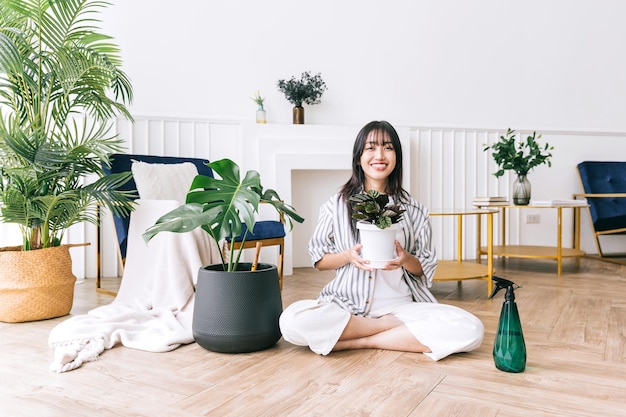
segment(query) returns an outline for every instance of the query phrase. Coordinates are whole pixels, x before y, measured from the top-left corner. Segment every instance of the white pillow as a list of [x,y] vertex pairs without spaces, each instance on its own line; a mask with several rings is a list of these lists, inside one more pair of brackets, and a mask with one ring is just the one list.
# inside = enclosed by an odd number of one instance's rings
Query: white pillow
[[137,188],[140,199],[175,200],[185,204],[186,195],[194,178],[198,173],[196,166],[190,162],[172,164],[152,163],[147,163],[139,161],[133,161],[131,169]]

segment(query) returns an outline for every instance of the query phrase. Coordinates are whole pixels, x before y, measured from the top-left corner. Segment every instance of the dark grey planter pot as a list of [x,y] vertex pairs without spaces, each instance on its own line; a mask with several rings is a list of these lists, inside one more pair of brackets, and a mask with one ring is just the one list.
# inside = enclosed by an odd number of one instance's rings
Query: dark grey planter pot
[[282,302],[277,267],[269,264],[258,264],[257,271],[251,272],[251,263],[241,263],[238,270],[234,272],[224,272],[221,264],[202,267],[198,273],[192,327],[193,337],[200,346],[211,351],[227,353],[242,353],[262,350],[273,346],[280,338],[279,317],[282,312]]

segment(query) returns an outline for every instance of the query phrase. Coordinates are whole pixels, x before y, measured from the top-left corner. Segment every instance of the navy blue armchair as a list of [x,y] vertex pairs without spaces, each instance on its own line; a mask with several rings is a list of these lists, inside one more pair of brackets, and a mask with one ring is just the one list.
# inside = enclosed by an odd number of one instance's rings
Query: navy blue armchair
[[[110,156],[111,162],[111,167],[103,166],[105,175],[109,175],[115,173],[130,172],[133,161],[139,161],[147,163],[172,164],[177,164],[187,162],[193,163],[196,167],[199,174],[213,177],[213,172],[206,164],[210,161],[197,158],[171,157],[131,154],[114,154]],[[126,255],[129,221],[129,217],[123,217],[112,215],[118,242],[121,259],[125,259]],[[135,182],[132,178],[120,189],[126,191],[136,191],[137,187]]]
[[600,236],[607,235],[626,234],[626,162],[604,161],[583,161],[577,167],[583,193],[574,195],[586,198],[589,206],[588,210],[593,231],[596,245],[600,258],[611,257],[603,252],[600,242]]
[[[198,174],[213,177],[213,171],[206,164],[210,162],[205,159],[198,158],[127,154],[114,154],[110,156],[111,166],[102,166],[106,176],[113,173],[130,172],[133,161],[138,161],[153,164],[178,164],[186,162],[192,163],[196,166]],[[265,220],[256,222],[252,234],[248,234],[244,248],[252,248],[256,246],[256,242],[260,240],[263,246],[279,245],[278,272],[282,289],[282,274],[285,230],[282,221]],[[116,234],[118,254],[123,267],[126,258],[128,233],[131,218],[112,215]],[[98,228],[98,259],[96,288],[100,292],[114,294],[114,292],[102,289],[101,278],[100,230]],[[137,186],[133,178],[120,189],[128,191],[137,191]],[[239,235],[235,240],[239,246],[242,239]],[[229,241],[224,244],[229,247]]]

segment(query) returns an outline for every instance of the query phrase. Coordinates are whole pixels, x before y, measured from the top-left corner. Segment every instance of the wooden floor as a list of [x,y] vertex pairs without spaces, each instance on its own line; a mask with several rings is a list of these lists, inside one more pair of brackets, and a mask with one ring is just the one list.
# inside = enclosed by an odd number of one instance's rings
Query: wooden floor
[[[440,302],[458,305],[476,314],[486,326],[484,345],[472,353],[454,355],[436,363],[420,354],[373,350],[347,351],[319,357],[305,348],[292,346],[281,339],[275,347],[262,352],[235,355],[212,353],[193,343],[168,353],[148,353],[119,346],[104,352],[98,361],[85,364],[77,370],[61,374],[48,371],[52,353],[46,345],[50,329],[65,318],[22,324],[0,323],[0,416],[7,416],[256,416],[481,416],[626,416],[626,267],[584,258],[579,271],[573,260],[566,260],[562,277],[556,277],[556,262],[537,260],[509,260],[505,265],[496,261],[498,274],[523,286],[516,292],[528,353],[527,370],[519,374],[503,373],[494,367],[491,352],[503,295],[487,300],[485,281],[447,282],[435,283],[433,290]],[[283,300],[286,305],[298,299],[314,297],[331,275],[308,269],[297,269],[294,275],[285,277]],[[77,285],[73,314],[81,314],[96,306],[111,302],[112,297],[95,293],[93,279]]]

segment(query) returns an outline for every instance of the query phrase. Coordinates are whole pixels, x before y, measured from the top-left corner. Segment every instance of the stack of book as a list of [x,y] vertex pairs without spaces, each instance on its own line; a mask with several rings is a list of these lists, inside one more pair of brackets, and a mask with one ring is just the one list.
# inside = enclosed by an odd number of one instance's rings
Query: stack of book
[[475,197],[473,201],[473,206],[479,207],[496,206],[504,206],[509,205],[509,201],[507,197],[496,196],[494,197]]

